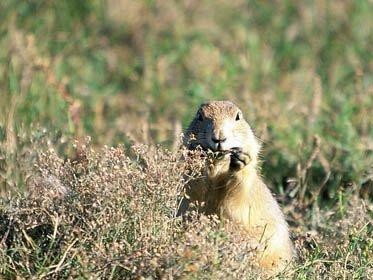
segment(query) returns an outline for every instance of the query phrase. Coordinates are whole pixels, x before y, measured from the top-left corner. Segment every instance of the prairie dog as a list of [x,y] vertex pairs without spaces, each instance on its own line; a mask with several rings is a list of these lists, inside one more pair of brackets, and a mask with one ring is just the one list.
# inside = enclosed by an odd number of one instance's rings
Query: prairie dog
[[293,247],[289,237],[288,226],[278,204],[258,173],[257,166],[260,146],[249,125],[245,120],[241,111],[236,105],[229,101],[213,101],[201,105],[185,134],[183,141],[185,146],[191,150],[200,147],[204,150],[212,152],[215,156],[206,162],[206,169],[203,176],[190,182],[186,187],[186,197],[181,201],[178,211],[178,215],[182,215],[189,211],[190,202],[204,204],[202,211],[206,214],[216,214],[222,219],[228,219],[243,225],[250,239],[264,245],[264,251],[258,255],[259,264],[266,270],[277,273],[293,258]]

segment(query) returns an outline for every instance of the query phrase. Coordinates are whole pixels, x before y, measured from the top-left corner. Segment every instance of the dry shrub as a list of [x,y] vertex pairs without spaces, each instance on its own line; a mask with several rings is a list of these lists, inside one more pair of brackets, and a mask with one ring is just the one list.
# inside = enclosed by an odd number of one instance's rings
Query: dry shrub
[[37,278],[133,278],[146,277],[168,279],[183,277],[192,278],[253,277],[255,268],[252,256],[255,249],[245,238],[238,226],[226,224],[224,231],[220,222],[215,218],[211,219],[195,213],[186,221],[182,222],[180,218],[175,218],[175,212],[182,187],[188,179],[198,175],[202,162],[198,156],[186,158],[184,149],[175,154],[157,147],[135,146],[127,153],[123,147],[113,148],[106,147],[98,151],[85,145],[77,149],[77,156],[73,159],[61,159],[54,150],[39,153],[38,162],[35,167],[35,174],[29,182],[29,194],[25,197],[13,198],[0,204],[0,275],[7,279],[36,277]]
[[[114,148],[106,147],[96,151],[87,144],[76,148],[76,157],[64,160],[52,149],[39,153],[33,176],[27,181],[29,193],[22,197],[15,197],[0,202],[0,276],[6,279],[27,278],[69,279],[73,278],[144,279],[172,279],[176,278],[193,279],[253,279],[264,278],[254,258],[259,246],[247,239],[243,229],[238,225],[194,212],[184,220],[175,217],[175,211],[182,192],[182,188],[189,179],[200,176],[199,171],[204,163],[199,150],[186,156],[187,151],[181,150],[175,153],[160,148],[137,145],[126,151],[123,147]],[[298,257],[297,264],[287,269],[281,277],[299,279],[351,279],[368,279],[373,276],[373,227],[372,222],[373,208],[358,198],[357,191],[342,193],[340,203],[329,209],[301,209],[295,199],[285,209],[285,214],[293,219],[291,231],[295,234],[295,241]]]

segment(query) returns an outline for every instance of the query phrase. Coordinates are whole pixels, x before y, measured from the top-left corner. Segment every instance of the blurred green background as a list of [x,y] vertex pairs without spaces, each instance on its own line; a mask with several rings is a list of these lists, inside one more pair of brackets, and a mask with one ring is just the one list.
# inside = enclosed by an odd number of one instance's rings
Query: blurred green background
[[179,134],[191,119],[199,103],[211,99],[230,99],[241,107],[257,135],[263,142],[263,172],[267,182],[277,191],[307,204],[319,201],[332,203],[341,197],[342,191],[357,191],[364,197],[372,196],[373,160],[373,116],[373,2],[368,0],[334,1],[274,1],[182,0],[178,1],[154,0],[67,0],[63,1],[41,0],[1,0],[0,8],[0,188],[21,188],[28,174],[21,171],[25,159],[42,147],[35,144],[48,133],[48,143],[57,147],[61,153],[68,154],[73,139],[82,139],[89,134],[95,146],[133,143],[162,144],[170,148],[175,148]]

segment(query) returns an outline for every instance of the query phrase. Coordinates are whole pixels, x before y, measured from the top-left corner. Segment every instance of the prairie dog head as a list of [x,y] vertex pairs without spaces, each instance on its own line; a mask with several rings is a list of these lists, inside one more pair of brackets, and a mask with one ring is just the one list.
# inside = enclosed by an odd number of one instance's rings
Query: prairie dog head
[[207,103],[202,104],[198,110],[194,118],[186,132],[184,138],[184,144],[191,150],[199,146],[204,150],[221,151],[228,151],[234,149],[241,150],[250,155],[252,159],[256,159],[260,148],[260,146],[253,133],[249,125],[245,120],[241,111],[235,104],[229,101],[212,101]]

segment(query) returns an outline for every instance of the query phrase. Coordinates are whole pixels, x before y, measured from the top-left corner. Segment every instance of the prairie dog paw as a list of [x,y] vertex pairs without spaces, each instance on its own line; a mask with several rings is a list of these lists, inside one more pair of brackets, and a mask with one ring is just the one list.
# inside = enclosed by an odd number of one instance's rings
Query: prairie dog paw
[[209,177],[215,177],[218,175],[223,174],[228,172],[230,168],[231,156],[229,152],[224,151],[220,152],[210,153],[207,162],[207,170]]
[[251,160],[251,158],[249,154],[248,153],[244,153],[241,149],[232,149],[230,153],[231,160],[230,163],[230,169],[234,171],[240,170],[246,166]]

